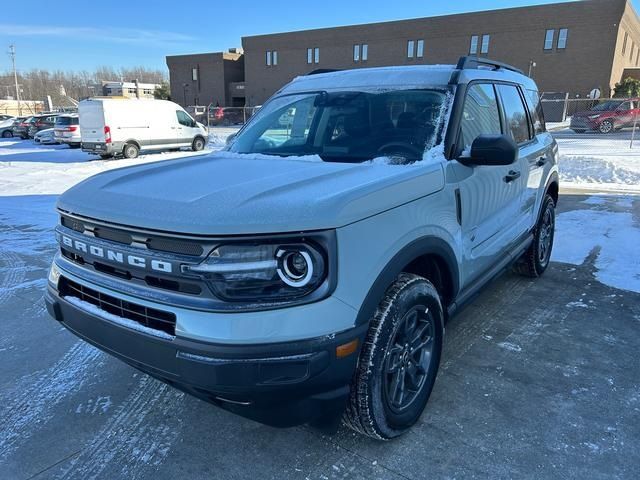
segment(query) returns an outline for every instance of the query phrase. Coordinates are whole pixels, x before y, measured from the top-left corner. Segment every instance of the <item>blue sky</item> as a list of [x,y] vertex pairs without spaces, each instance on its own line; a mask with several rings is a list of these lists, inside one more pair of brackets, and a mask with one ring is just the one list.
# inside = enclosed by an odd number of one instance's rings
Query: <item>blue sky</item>
[[[12,2],[11,13],[0,15],[0,46],[4,53],[10,43],[16,44],[18,68],[24,70],[35,68],[74,70],[92,70],[95,66],[106,65],[115,67],[141,65],[153,68],[165,68],[164,55],[225,50],[230,47],[240,46],[240,36],[293,30],[456,13],[486,9],[502,8],[555,2],[543,0],[487,0],[481,3],[476,0],[458,0],[451,2],[428,0],[402,0],[392,2],[388,0],[325,0],[312,2],[243,0],[238,2],[203,0],[197,2],[156,0],[143,2],[93,1],[65,3],[37,0]],[[8,55],[0,55],[0,72],[11,67]],[[222,5],[235,5],[226,9]]]

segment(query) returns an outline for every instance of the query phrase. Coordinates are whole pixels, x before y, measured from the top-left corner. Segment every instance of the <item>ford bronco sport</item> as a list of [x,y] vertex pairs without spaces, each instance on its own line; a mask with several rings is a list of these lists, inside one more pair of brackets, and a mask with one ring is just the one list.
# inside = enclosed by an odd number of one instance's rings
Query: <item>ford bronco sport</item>
[[[454,66],[412,66],[320,73],[297,78],[275,94],[221,151],[213,155],[140,165],[104,172],[76,185],[61,196],[57,206],[61,220],[55,231],[60,247],[50,271],[46,304],[51,315],[79,337],[166,383],[243,416],[281,428],[303,423],[337,426],[340,417],[352,429],[380,440],[405,433],[421,416],[434,385],[442,351],[445,322],[495,276],[510,266],[533,278],[543,274],[549,263],[554,233],[554,209],[558,198],[557,145],[545,129],[535,83],[512,66],[465,56]],[[284,127],[279,118],[288,111],[293,120]]]

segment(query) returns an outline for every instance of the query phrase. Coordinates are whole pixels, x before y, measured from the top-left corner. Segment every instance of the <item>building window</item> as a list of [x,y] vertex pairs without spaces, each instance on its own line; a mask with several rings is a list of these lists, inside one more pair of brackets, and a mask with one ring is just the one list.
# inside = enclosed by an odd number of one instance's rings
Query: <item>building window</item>
[[198,68],[192,68],[192,81],[197,81],[198,79]]
[[490,35],[488,34],[484,34],[483,36],[482,34],[481,53],[483,54],[487,54],[489,50]]
[[634,53],[635,47],[635,43],[633,42],[631,42],[631,47],[630,51],[629,60],[632,61]]
[[409,40],[407,43],[407,58],[413,58],[414,56],[414,42],[413,40]]
[[272,54],[272,65],[276,66],[278,63],[278,53],[277,51],[273,51]]
[[312,64],[313,62],[313,50],[312,48],[308,48],[307,51],[307,62],[308,64]]
[[622,54],[624,55],[626,51],[627,42],[628,38],[628,33],[625,32],[622,48]]
[[355,46],[354,44],[353,57],[353,61],[355,62],[359,62],[360,60],[360,45],[356,44]]
[[417,49],[416,56],[419,58],[423,58],[424,54],[424,40],[418,40],[417,43]]
[[553,42],[555,33],[555,29],[547,29],[545,34],[544,49],[545,50],[551,50],[553,47]]
[[478,35],[472,35],[471,37],[469,54],[476,55],[478,52]]
[[568,29],[566,28],[561,28],[559,31],[557,43],[557,49],[565,49],[566,47],[567,40],[568,34]]
[[315,49],[314,47],[314,63],[319,63],[320,50],[317,46]]
[[271,66],[272,64],[272,52],[270,51],[266,51],[266,64],[267,66]]
[[368,44],[363,44],[361,48],[361,60],[363,61],[367,61],[368,59]]

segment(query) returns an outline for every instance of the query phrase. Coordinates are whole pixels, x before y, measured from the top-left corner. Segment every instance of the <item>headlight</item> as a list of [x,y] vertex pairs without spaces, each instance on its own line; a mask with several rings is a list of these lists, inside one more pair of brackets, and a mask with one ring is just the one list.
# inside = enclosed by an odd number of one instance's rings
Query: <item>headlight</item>
[[308,295],[325,283],[327,276],[327,254],[320,245],[308,241],[297,243],[231,244],[221,245],[214,249],[204,261],[197,265],[182,266],[183,273],[197,275],[204,280],[215,296],[225,301],[250,303],[263,302],[284,302],[297,299]]

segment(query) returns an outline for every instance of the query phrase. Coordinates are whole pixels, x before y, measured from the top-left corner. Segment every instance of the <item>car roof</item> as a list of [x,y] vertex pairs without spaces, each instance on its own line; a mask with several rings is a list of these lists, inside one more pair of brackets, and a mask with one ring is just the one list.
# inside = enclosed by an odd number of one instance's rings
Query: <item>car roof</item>
[[423,87],[444,86],[452,84],[464,84],[474,81],[481,80],[510,82],[519,84],[528,90],[537,90],[535,83],[532,79],[516,71],[505,68],[492,68],[484,67],[459,69],[452,65],[414,65],[412,66],[402,66],[363,68],[330,72],[325,72],[296,77],[293,81],[283,87],[278,93],[289,93],[325,90],[330,91],[377,87]]

